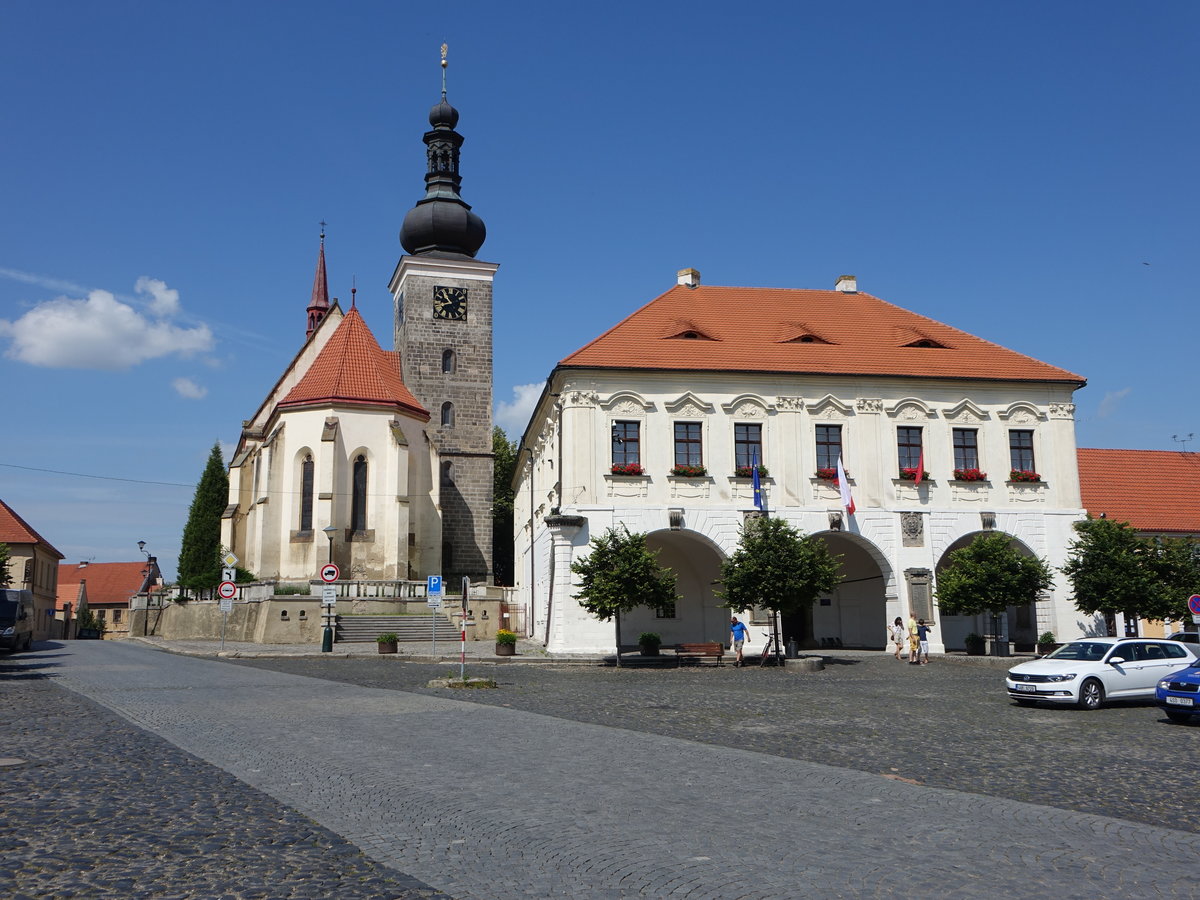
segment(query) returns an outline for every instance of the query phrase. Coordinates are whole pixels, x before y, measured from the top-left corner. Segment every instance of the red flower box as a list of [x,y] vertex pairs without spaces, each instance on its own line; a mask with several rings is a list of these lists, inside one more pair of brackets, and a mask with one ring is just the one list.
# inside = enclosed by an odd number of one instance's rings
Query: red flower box
[[680,477],[700,477],[708,475],[705,467],[701,465],[676,465],[670,471],[670,475]]
[[977,468],[968,468],[966,469],[954,469],[953,474],[954,480],[961,481],[988,481],[987,473],[982,471]]
[[1041,476],[1036,472],[1025,470],[1014,470],[1010,471],[1009,481],[1014,482],[1041,482]]
[[[753,466],[737,466],[735,469],[734,477],[744,478],[748,478],[752,477],[754,468]],[[765,466],[761,464],[757,466],[759,477],[766,477],[769,473]]]
[[615,475],[636,476],[644,475],[644,468],[638,463],[626,463],[624,464],[613,464],[611,470],[611,474]]
[[[916,481],[918,471],[917,467],[908,467],[900,470],[899,478],[902,480]],[[921,481],[929,480],[929,472],[921,469]]]

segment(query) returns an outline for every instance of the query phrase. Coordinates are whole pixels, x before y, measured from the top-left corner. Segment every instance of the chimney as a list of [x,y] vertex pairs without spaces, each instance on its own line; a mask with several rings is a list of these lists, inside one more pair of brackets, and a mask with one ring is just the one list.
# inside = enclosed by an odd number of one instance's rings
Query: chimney
[[693,268],[687,268],[677,271],[677,284],[681,286],[685,286],[689,288],[696,288],[700,283],[700,275],[699,271]]
[[78,568],[83,569],[81,568],[86,568],[89,564],[89,560],[83,560],[78,564]]
[[835,284],[835,290],[846,293],[857,293],[857,283],[856,276],[852,275],[840,275]]

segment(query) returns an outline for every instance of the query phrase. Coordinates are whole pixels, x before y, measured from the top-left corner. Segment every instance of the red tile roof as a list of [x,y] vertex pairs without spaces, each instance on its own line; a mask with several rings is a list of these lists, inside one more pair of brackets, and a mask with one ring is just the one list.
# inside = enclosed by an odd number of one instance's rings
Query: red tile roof
[[354,405],[393,407],[407,414],[427,420],[429,415],[402,381],[399,353],[382,350],[357,309],[351,307],[303,377],[278,405],[280,409],[319,405],[331,403]]
[[39,534],[2,500],[0,500],[0,542],[13,545],[26,544],[40,545],[61,560],[63,555]]
[[79,583],[86,580],[86,592],[89,605],[118,604],[125,605],[142,586],[146,577],[147,562],[92,563],[84,565],[60,562],[58,576],[58,600],[60,610],[65,601],[73,604],[77,603]]
[[1094,517],[1104,513],[1109,519],[1131,523],[1138,531],[1200,534],[1200,453],[1190,452],[1079,448],[1077,452],[1082,504]]
[[1086,379],[860,292],[708,286],[691,287],[675,286],[561,362],[564,367],[716,371],[751,371],[851,375],[900,375],[918,377],[1065,382],[1082,386]]

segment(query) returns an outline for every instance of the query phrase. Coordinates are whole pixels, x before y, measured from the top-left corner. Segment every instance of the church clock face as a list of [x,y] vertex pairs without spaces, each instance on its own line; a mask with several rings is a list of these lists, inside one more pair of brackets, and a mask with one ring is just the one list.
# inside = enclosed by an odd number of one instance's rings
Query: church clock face
[[468,291],[463,287],[435,286],[433,290],[433,315],[435,319],[455,320],[462,321],[466,319]]

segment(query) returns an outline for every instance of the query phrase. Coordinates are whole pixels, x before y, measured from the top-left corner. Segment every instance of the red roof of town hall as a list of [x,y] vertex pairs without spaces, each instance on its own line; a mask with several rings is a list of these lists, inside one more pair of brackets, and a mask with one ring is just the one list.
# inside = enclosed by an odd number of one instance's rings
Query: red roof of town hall
[[856,290],[817,290],[678,285],[667,291],[579,350],[563,359],[559,366],[568,367],[704,371],[781,372],[802,374],[908,376],[912,377],[1086,383],[1083,377],[1005,348]]

